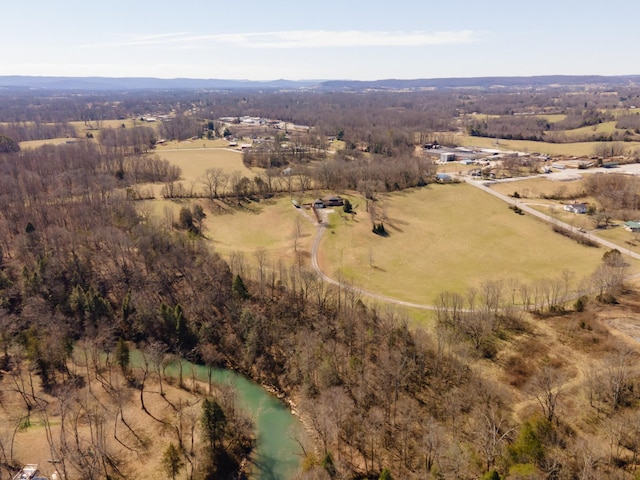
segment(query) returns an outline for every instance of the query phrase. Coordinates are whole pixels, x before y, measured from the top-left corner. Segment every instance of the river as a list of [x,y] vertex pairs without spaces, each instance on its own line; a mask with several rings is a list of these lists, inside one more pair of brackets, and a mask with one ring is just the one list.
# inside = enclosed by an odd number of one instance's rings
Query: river
[[[244,376],[231,370],[215,368],[211,378],[214,383],[232,385],[236,391],[239,405],[253,420],[256,428],[256,447],[252,456],[253,469],[248,477],[252,480],[286,480],[293,479],[300,469],[302,458],[302,448],[298,442],[305,437],[304,429],[300,421],[285,404],[258,384]],[[208,384],[208,370],[206,366],[182,361],[182,373],[185,380],[193,377]],[[177,378],[179,374],[179,363],[175,360],[164,369],[166,375]],[[140,351],[134,350],[131,354],[131,365],[137,367],[144,365]]]
[[[253,480],[287,480],[293,478],[300,467],[302,456],[302,449],[296,438],[300,439],[305,433],[299,420],[286,405],[259,385],[240,374],[227,369],[214,369],[212,379],[215,383],[230,384],[235,388],[240,407],[253,418],[256,427],[257,443],[252,459],[255,467],[250,477]],[[208,367],[184,362],[182,368],[184,379],[190,378],[193,368],[197,379],[204,382],[208,382]],[[178,363],[173,363],[164,370],[169,375],[178,376]]]

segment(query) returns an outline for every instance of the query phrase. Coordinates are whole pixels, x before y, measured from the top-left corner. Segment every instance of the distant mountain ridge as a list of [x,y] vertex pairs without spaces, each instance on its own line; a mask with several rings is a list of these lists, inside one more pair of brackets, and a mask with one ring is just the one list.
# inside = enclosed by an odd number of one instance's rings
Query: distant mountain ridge
[[306,88],[320,84],[320,80],[311,80],[293,81],[281,79],[270,81],[177,78],[173,79],[167,79],[148,77],[65,77],[43,76],[0,76],[0,89],[5,88],[60,90],[96,90],[100,91],[115,90],[151,90],[174,89],[292,89]]
[[370,81],[346,80],[286,80],[282,79],[270,81],[177,78],[173,79],[165,79],[149,77],[65,77],[43,76],[21,76],[0,76],[0,89],[30,89],[87,91],[134,90],[193,89],[231,90],[250,89],[271,89],[275,90],[294,89],[306,89],[350,91],[374,90],[409,90],[459,88],[527,87],[597,85],[611,86],[640,85],[640,75],[612,76],[587,75],[583,76],[569,75],[554,75],[538,76],[443,78],[419,79],[389,79]]
[[587,75],[583,76],[569,75],[544,75],[546,76],[483,77],[449,78],[415,79],[411,80],[391,79],[368,81],[327,81],[322,84],[323,88],[348,89],[356,90],[371,89],[389,90],[437,88],[489,88],[501,86],[506,87],[538,87],[558,85],[563,86],[592,85],[621,85],[640,84],[640,75],[612,76]]

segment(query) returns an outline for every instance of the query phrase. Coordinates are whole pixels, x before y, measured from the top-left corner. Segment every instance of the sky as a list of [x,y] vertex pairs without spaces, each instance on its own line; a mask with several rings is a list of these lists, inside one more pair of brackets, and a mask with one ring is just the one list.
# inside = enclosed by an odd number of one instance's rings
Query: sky
[[139,77],[268,80],[320,80],[341,79],[360,80],[498,76],[569,75],[619,75],[640,74],[638,48],[640,44],[640,1],[620,0],[611,4],[589,0],[486,1],[454,0],[326,0],[321,2],[272,0],[225,2],[154,0],[65,1],[31,0],[6,2],[2,9],[0,75]]

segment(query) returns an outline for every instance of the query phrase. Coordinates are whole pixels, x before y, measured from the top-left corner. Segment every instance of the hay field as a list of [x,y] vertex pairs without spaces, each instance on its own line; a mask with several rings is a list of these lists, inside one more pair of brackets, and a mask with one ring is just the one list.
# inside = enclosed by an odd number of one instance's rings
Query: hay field
[[578,195],[584,192],[585,189],[583,180],[565,182],[561,181],[554,181],[545,177],[541,177],[529,178],[522,180],[507,182],[499,182],[492,185],[491,188],[500,193],[507,195],[511,195],[517,191],[524,200],[534,198],[541,198],[545,196],[561,196]]
[[202,148],[203,142],[206,146],[206,141],[198,140],[190,143],[181,141],[179,149],[174,147],[170,144],[156,148],[153,153],[175,165],[181,168],[182,172],[182,180],[189,182],[192,181],[198,181],[203,178],[207,169],[212,168],[221,168],[226,174],[230,175],[237,171],[242,175],[251,178],[263,170],[257,169],[250,170],[243,165],[241,152],[224,148]]
[[558,276],[564,268],[574,272],[576,279],[589,275],[601,260],[603,249],[585,247],[555,233],[545,223],[527,216],[516,215],[502,202],[470,186],[462,185],[436,185],[403,193],[390,195],[386,203],[387,219],[384,225],[391,236],[384,238],[371,234],[371,223],[362,205],[353,221],[334,216],[332,220],[332,232],[326,234],[321,247],[321,265],[326,272],[333,276],[341,275],[368,290],[419,303],[432,304],[438,293],[447,290],[465,292],[470,286],[478,287],[483,281],[516,278],[523,282],[533,282],[543,279]]

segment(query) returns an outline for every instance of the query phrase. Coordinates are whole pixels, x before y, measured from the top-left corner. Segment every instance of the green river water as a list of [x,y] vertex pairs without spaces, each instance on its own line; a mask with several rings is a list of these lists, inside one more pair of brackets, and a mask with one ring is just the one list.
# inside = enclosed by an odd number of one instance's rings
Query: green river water
[[[302,456],[302,449],[296,438],[300,439],[305,435],[301,423],[286,405],[259,385],[240,374],[227,369],[214,369],[212,379],[214,383],[225,384],[230,384],[236,389],[239,406],[254,420],[257,437],[257,445],[251,460],[254,465],[253,473],[249,476],[253,480],[287,480],[293,478],[300,467]],[[204,382],[208,382],[208,370],[206,366],[183,362],[183,379],[191,378],[194,372],[197,379]],[[177,362],[173,362],[165,370],[166,374],[173,377],[178,377],[179,371]],[[132,354],[132,364],[136,361]]]

